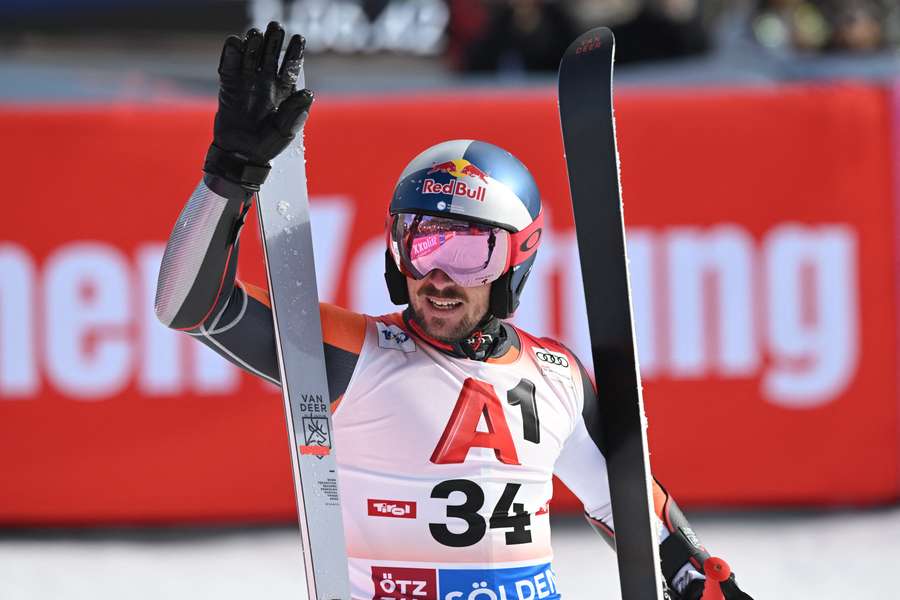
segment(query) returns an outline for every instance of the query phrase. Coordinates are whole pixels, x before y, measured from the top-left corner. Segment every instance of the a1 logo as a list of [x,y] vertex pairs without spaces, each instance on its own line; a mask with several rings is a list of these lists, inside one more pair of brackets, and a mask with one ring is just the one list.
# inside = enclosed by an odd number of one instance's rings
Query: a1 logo
[[[499,398],[491,384],[472,378],[466,378],[450,417],[430,459],[434,464],[464,463],[470,447],[492,448],[498,460],[504,464],[519,465],[518,455]],[[523,378],[515,387],[507,392],[507,404],[520,407],[523,417],[523,435],[526,441],[540,444],[540,428],[533,382]],[[478,431],[477,427],[482,415],[488,431]]]

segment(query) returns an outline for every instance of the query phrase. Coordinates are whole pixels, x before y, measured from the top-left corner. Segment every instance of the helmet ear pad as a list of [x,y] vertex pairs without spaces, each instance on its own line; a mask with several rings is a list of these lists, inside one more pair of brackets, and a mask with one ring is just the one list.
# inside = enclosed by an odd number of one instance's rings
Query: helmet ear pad
[[394,260],[390,250],[385,250],[385,271],[384,275],[390,298],[395,305],[405,305],[409,303],[409,298],[406,277],[401,273]]
[[518,306],[520,297],[532,268],[537,253],[535,252],[524,262],[511,268],[498,279],[493,282],[490,292],[490,301],[489,310],[492,315],[501,319],[510,317],[515,311]]

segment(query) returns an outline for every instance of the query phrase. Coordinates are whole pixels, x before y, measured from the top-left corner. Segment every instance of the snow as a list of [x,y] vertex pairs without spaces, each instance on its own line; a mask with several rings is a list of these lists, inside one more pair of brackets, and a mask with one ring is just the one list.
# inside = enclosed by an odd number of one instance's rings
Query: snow
[[[107,530],[68,531],[0,530],[0,600],[95,600],[128,598],[138,600],[215,598],[225,600],[253,597],[294,599],[305,597],[297,530],[286,528]],[[757,599],[781,598],[822,600],[871,597],[888,598],[892,593],[890,576],[900,563],[900,507],[861,511],[710,513],[688,515],[705,545],[731,563],[743,588]],[[555,567],[565,598],[607,600],[618,600],[615,557],[606,545],[580,518],[554,518]]]

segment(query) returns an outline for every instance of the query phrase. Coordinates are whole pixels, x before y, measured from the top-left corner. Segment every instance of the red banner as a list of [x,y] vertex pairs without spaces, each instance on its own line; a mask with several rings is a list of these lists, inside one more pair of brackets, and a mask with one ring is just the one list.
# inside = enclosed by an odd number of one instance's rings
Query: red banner
[[[655,473],[683,504],[869,503],[898,497],[895,285],[889,94],[856,85],[692,92],[624,92],[616,100],[636,321]],[[164,108],[118,106],[0,111],[1,156],[13,185],[0,235],[0,473],[3,483],[0,523],[51,523],[292,520],[294,511],[287,443],[279,394],[274,387],[239,373],[203,347],[157,324],[151,305],[163,243],[195,183],[211,130],[213,105]],[[392,311],[383,284],[383,216],[395,180],[409,158],[438,140],[475,137],[504,146],[530,166],[545,198],[549,229],[515,320],[528,329],[560,338],[586,359],[589,355],[563,156],[554,96],[542,91],[529,95],[457,95],[373,100],[318,98],[307,128],[306,146],[321,296],[362,312]],[[243,280],[265,282],[254,221],[245,231],[240,270]],[[576,507],[572,498],[560,493],[554,507]]]

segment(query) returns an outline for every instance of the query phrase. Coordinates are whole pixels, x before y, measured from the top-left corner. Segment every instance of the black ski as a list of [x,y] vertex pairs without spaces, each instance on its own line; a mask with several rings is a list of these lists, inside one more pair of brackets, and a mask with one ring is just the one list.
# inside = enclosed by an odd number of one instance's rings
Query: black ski
[[660,599],[662,595],[662,578],[659,566],[658,533],[654,523],[646,429],[634,336],[612,100],[614,37],[608,28],[596,28],[582,35],[569,46],[560,64],[558,86],[560,115],[586,301],[593,362],[601,408],[600,430],[590,433],[604,440],[610,485],[622,600]]

